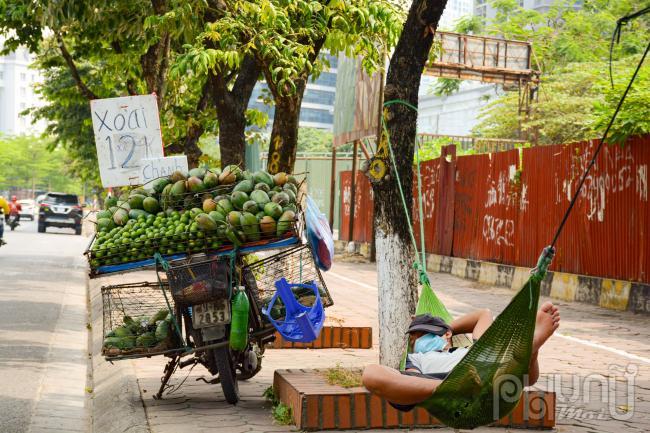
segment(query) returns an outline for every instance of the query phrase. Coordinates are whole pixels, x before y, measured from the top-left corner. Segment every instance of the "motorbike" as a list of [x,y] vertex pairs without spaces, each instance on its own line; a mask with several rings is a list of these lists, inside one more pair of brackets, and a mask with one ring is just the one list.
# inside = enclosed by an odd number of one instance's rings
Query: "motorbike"
[[19,226],[20,216],[17,210],[15,211],[11,210],[7,223],[8,227],[9,226],[11,231],[14,231],[17,226]]
[[[332,301],[321,275],[314,263],[311,251],[307,246],[302,245],[271,254],[262,259],[256,256],[252,262],[239,254],[233,258],[202,257],[169,262],[166,272],[168,286],[175,304],[175,317],[179,319],[177,331],[183,338],[184,352],[172,355],[165,368],[161,386],[154,398],[161,398],[168,381],[176,369],[201,364],[213,377],[196,379],[212,384],[220,384],[227,402],[235,405],[239,400],[238,381],[250,379],[261,371],[265,347],[276,339],[276,329],[262,311],[269,306],[275,290],[275,282],[284,277],[292,278],[297,283],[308,282],[317,284],[322,292],[323,304],[328,307]],[[249,319],[243,331],[246,337],[233,344],[242,334],[233,333],[233,329],[243,330],[235,324],[242,314]],[[277,318],[285,316],[284,306],[274,307],[273,315]],[[242,311],[238,301],[246,297],[248,306]],[[301,301],[309,302],[305,294],[295,293]]]
[[[192,352],[192,356],[174,355],[165,367],[162,384],[156,398],[161,398],[166,388],[166,383],[177,368],[193,367],[199,364],[206,368],[213,377],[209,378],[202,377],[198,379],[210,384],[220,384],[226,401],[235,405],[239,400],[239,392],[238,381],[252,379],[261,369],[265,346],[275,339],[275,328],[261,319],[260,303],[256,289],[247,285],[238,286],[236,281],[230,280],[230,265],[210,258],[189,263],[171,264],[167,276],[175,301],[175,315],[187,349]],[[234,310],[232,299],[238,291],[243,291],[251,302],[248,314],[248,337],[244,348],[239,350],[233,349],[230,341]],[[188,286],[197,289],[194,293],[188,293]],[[188,284],[188,274],[192,276],[192,283]],[[237,266],[244,266],[240,258]],[[179,287],[185,294],[179,294]]]

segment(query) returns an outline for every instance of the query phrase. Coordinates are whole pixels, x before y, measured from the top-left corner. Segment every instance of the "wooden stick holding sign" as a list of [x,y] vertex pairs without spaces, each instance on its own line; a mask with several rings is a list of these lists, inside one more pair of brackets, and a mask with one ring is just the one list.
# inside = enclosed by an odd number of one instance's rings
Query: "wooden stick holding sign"
[[101,178],[104,187],[114,187],[139,184],[142,165],[142,160],[146,158],[160,158],[164,156],[160,124],[157,103],[155,95],[141,95],[124,97],[92,100],[90,104]]

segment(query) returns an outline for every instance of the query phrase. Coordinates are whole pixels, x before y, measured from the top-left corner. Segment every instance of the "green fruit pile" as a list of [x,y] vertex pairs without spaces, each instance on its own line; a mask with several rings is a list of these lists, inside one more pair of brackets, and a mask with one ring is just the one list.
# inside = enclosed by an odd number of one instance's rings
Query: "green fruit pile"
[[116,328],[109,332],[105,337],[103,344],[104,349],[118,349],[121,351],[127,351],[135,349],[145,349],[154,347],[167,340],[172,334],[172,318],[167,309],[162,309],[150,317],[146,316],[134,318],[128,316],[124,316],[123,321],[123,325]]
[[223,171],[200,168],[191,170],[187,176],[177,171],[168,177],[155,180],[148,188],[136,188],[106,201],[105,209],[97,213],[97,237],[91,249],[90,262],[92,268],[151,258],[156,252],[167,255],[185,252],[190,253],[216,249],[226,245],[240,246],[244,243],[281,237],[292,229],[298,210],[297,204],[298,182],[294,177],[281,172],[273,176],[263,170],[252,173],[240,169],[236,166],[228,166]]

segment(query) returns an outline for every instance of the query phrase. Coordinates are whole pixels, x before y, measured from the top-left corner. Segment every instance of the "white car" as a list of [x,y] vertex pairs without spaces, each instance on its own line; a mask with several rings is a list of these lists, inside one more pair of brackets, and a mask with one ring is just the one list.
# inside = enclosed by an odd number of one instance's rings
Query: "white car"
[[36,210],[35,201],[30,199],[26,199],[22,200],[18,200],[18,202],[21,206],[20,217],[23,218],[27,218],[33,221],[35,217]]

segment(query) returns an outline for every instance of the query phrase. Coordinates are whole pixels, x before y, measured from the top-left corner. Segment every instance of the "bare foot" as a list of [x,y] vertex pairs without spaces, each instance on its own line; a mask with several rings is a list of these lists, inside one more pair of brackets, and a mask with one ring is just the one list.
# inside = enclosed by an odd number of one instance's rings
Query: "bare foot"
[[560,315],[558,307],[549,302],[545,302],[540,308],[537,314],[535,331],[533,341],[533,352],[537,352],[539,349],[558,328],[560,323]]

